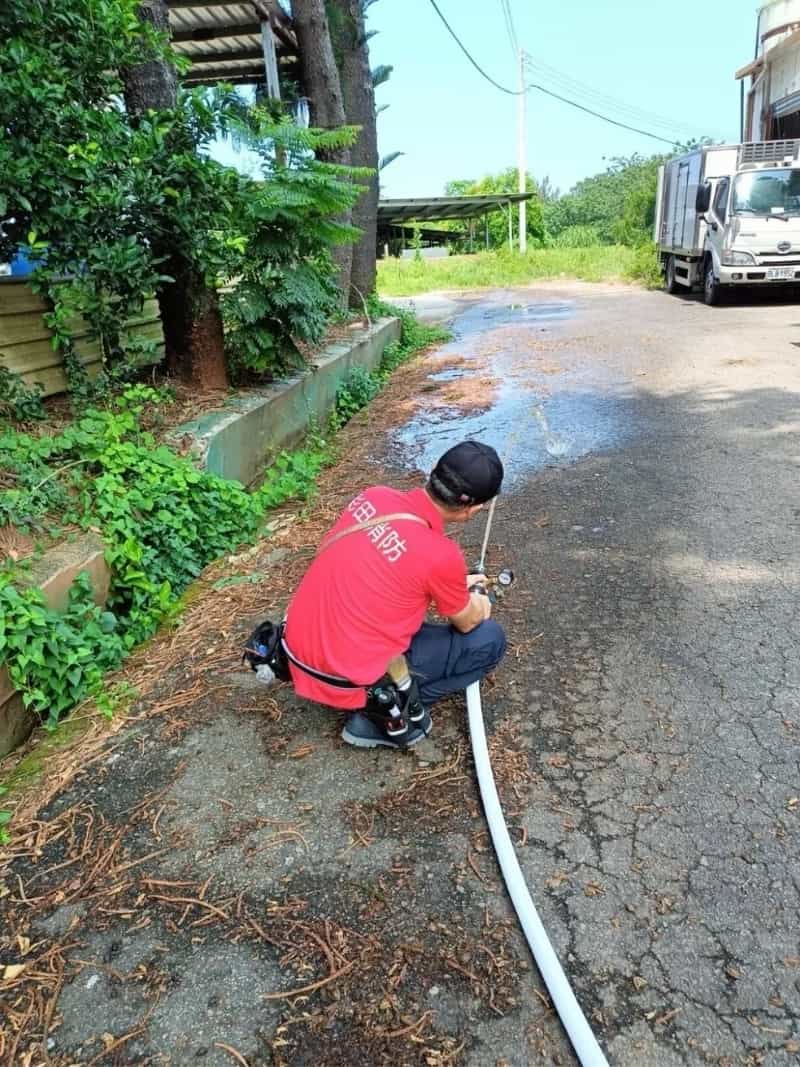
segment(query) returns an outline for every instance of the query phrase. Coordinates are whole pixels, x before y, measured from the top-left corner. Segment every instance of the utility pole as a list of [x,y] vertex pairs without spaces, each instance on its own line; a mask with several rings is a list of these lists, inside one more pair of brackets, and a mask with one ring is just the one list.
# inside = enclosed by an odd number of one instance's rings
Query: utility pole
[[[519,51],[518,114],[518,188],[520,193],[527,192],[526,186],[527,164],[526,139],[526,117],[524,52],[521,47]],[[522,199],[519,203],[519,253],[525,254],[527,246],[527,222],[526,201]]]

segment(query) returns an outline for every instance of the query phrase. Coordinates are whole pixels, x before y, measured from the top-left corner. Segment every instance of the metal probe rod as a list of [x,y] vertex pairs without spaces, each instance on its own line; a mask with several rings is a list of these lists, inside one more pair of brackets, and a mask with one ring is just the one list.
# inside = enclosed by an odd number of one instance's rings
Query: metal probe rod
[[491,501],[489,508],[484,537],[482,545],[479,566],[479,573],[485,573],[485,560],[490,533],[494,515],[497,498],[496,495]]

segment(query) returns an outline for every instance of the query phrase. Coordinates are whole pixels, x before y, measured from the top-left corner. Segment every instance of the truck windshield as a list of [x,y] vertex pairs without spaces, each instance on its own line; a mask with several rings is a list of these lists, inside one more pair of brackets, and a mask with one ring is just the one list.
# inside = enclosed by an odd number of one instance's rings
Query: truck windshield
[[782,169],[755,171],[741,174],[735,178],[733,200],[733,209],[735,213],[745,213],[761,215],[800,215],[800,170]]

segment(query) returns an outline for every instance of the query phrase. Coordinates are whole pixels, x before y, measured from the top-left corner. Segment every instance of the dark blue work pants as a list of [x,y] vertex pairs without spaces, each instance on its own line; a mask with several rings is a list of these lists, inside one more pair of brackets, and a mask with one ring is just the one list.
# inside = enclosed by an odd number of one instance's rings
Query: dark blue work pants
[[427,706],[480,680],[497,666],[505,654],[506,640],[502,627],[493,619],[484,621],[467,634],[463,634],[448,624],[425,623],[412,640],[410,649],[406,654],[411,672],[417,679],[422,701]]

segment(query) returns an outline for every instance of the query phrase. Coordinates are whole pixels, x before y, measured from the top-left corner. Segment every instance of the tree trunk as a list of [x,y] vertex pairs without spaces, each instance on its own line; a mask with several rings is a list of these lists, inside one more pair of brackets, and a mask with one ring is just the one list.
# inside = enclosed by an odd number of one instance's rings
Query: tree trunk
[[204,279],[180,256],[175,256],[164,263],[163,270],[176,280],[157,293],[164,332],[166,354],[170,372],[203,390],[226,389],[228,382],[224,352],[224,333],[217,292],[206,285]]
[[[224,336],[218,296],[192,264],[189,257],[166,237],[161,242],[153,241],[155,254],[163,258],[162,271],[173,278],[174,282],[164,284],[157,293],[169,370],[202,389],[227,388],[228,382],[224,351]],[[133,121],[148,110],[169,110],[175,108],[177,101],[177,77],[173,66],[159,57],[155,57],[123,72],[126,107]],[[138,9],[138,18],[161,31],[170,32],[167,0],[143,0]]]
[[363,302],[374,290],[376,281],[377,213],[379,194],[377,126],[374,93],[366,35],[362,0],[327,0],[332,16],[330,22],[334,51],[339,67],[344,107],[347,123],[361,127],[358,139],[351,149],[352,166],[371,168],[375,173],[370,179],[360,180],[366,189],[353,208],[352,223],[363,231],[353,250],[351,276],[350,307],[363,310]]
[[[346,121],[339,72],[335,61],[324,0],[292,0],[293,22],[298,43],[305,94],[309,98],[310,125],[326,129],[334,129],[345,125]],[[339,270],[338,284],[342,294],[342,305],[348,306],[353,252],[351,243],[332,248],[332,256]],[[349,148],[325,155],[326,161],[350,166],[351,154]],[[348,213],[336,220],[350,225],[352,215]]]

